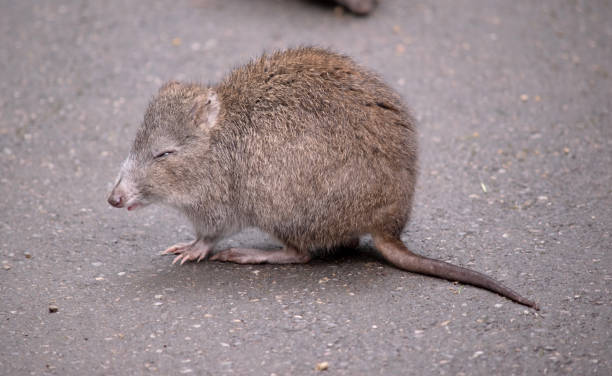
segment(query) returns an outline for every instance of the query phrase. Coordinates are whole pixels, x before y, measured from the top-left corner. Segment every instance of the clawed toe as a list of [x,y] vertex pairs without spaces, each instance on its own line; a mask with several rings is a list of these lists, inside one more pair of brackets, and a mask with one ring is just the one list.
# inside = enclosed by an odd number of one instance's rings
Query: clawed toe
[[185,256],[186,255],[180,254],[174,258],[172,262],[172,264],[174,264]]
[[192,243],[183,243],[172,246],[167,249],[161,253],[162,255],[173,254],[178,255],[173,259],[172,264],[176,264],[179,260],[181,265],[188,261],[196,261],[198,262],[206,258],[211,248],[209,245],[198,242]]
[[177,254],[181,253],[183,249],[191,245],[193,243],[178,243],[168,248],[162,252],[161,251],[161,255],[173,254]]

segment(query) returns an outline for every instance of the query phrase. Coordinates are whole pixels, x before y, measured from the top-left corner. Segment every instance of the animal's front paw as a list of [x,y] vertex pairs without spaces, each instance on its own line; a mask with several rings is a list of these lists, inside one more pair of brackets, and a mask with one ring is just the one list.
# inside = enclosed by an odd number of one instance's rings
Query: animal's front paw
[[172,263],[174,264],[180,260],[183,265],[186,261],[190,261],[197,260],[197,263],[208,256],[212,247],[209,245],[200,241],[195,241],[192,243],[181,243],[171,246],[161,253],[164,254],[174,254],[179,255],[174,258]]

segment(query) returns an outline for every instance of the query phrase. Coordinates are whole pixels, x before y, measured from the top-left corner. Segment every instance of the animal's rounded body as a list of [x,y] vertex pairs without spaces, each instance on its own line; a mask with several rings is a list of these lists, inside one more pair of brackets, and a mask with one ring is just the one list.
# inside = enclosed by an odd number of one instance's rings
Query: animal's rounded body
[[248,248],[232,248],[215,253],[209,259],[242,263],[301,263],[310,261],[312,251],[356,244],[361,235],[371,234],[376,247],[384,258],[399,268],[480,286],[532,307],[536,305],[487,276],[477,272],[414,254],[401,242],[400,235],[410,216],[417,172],[417,140],[414,121],[396,93],[374,74],[356,64],[349,58],[327,50],[307,47],[267,55],[235,69],[219,85],[209,86],[172,82],[165,84],[149,105],[117,182],[108,200],[111,205],[130,209],[156,202],[177,208],[192,221],[196,234],[195,242],[171,246],[164,253],[178,254],[174,261],[204,260],[221,239],[249,226],[255,226],[273,235],[285,245],[282,250],[270,251]]
[[307,48],[267,55],[232,72],[227,79],[214,88],[221,104],[218,129],[211,132],[211,153],[218,147],[220,155],[234,155],[233,167],[236,171],[236,209],[247,224],[258,227],[299,249],[310,250],[332,247],[364,234],[383,230],[398,236],[409,218],[416,177],[417,154],[414,121],[402,104],[398,95],[375,75],[358,66],[350,58],[324,50]]

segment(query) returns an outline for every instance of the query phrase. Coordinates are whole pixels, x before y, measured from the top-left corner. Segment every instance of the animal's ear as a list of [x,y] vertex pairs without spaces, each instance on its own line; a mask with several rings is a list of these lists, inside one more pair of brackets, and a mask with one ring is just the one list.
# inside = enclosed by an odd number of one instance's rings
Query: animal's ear
[[220,104],[216,93],[212,89],[207,91],[207,93],[198,95],[194,100],[194,104],[190,114],[190,116],[195,126],[204,129],[209,129],[215,126],[220,109]]
[[182,85],[180,82],[173,80],[165,83],[161,86],[159,90],[159,94],[163,94],[170,93],[170,92],[178,90]]

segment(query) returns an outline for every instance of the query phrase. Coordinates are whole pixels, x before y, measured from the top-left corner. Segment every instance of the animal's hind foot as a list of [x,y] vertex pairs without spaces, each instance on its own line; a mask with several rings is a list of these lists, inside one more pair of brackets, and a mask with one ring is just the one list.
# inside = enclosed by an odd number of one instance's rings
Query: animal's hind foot
[[227,262],[232,262],[240,264],[258,264],[265,263],[276,264],[305,263],[311,260],[311,256],[307,253],[302,253],[292,248],[286,248],[288,247],[278,250],[265,250],[249,248],[232,248],[218,252],[209,258],[211,259],[209,260]]

